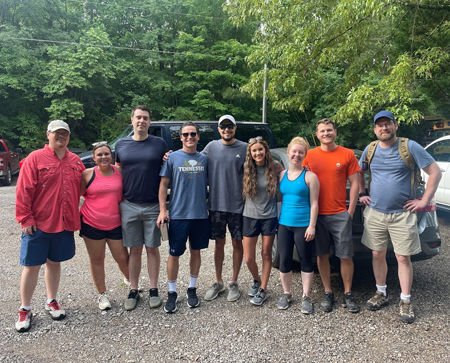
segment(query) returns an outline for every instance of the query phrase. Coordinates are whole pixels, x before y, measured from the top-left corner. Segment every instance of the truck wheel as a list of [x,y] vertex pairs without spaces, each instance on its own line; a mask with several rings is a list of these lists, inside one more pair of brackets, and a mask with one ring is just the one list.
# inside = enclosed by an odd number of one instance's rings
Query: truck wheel
[[273,243],[272,250],[272,267],[277,268],[279,268],[280,262],[280,258],[278,250],[278,246],[277,235],[276,235]]
[[6,174],[3,180],[2,181],[4,186],[10,186],[11,184],[12,178],[11,169],[9,165],[8,164]]

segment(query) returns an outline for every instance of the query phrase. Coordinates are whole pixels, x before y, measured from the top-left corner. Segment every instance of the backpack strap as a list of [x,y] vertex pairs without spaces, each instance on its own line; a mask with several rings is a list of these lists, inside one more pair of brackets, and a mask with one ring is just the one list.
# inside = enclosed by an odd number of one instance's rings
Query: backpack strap
[[370,195],[371,172],[370,171],[370,164],[374,154],[377,146],[379,142],[379,140],[378,140],[371,142],[368,147],[368,151],[367,153],[365,162],[367,163],[369,174],[368,189]]
[[417,169],[415,161],[409,149],[409,144],[408,146],[409,138],[399,137],[398,150],[401,157],[406,166],[410,169],[411,173],[411,193],[410,198],[413,198],[415,189],[422,181],[420,170]]

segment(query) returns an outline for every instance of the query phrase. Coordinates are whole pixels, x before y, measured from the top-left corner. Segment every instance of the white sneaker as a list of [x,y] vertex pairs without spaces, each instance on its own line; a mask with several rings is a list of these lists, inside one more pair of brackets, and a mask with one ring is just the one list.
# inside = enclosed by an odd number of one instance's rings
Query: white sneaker
[[50,303],[45,305],[45,309],[49,314],[53,320],[60,320],[65,318],[66,316],[65,310],[61,309],[59,304],[58,303],[54,298]]
[[106,294],[106,292],[104,292],[99,296],[98,301],[98,305],[100,310],[107,310],[111,308],[111,305],[109,300]]
[[32,315],[31,310],[21,309],[18,313],[19,318],[15,325],[16,330],[19,332],[27,332],[31,327],[31,323]]
[[123,280],[123,285],[128,287],[128,289],[131,285],[130,279],[129,281],[125,276]]

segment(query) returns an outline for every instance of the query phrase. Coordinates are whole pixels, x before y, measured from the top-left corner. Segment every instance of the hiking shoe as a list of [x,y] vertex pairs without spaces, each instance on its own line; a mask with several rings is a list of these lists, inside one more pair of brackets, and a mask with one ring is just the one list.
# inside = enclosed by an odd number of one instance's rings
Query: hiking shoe
[[210,301],[215,299],[221,293],[225,291],[225,287],[223,282],[215,282],[210,289],[205,295],[205,300]]
[[253,297],[257,294],[259,290],[261,285],[261,281],[255,280],[254,281],[252,286],[248,291],[248,295],[252,297]]
[[284,310],[288,309],[292,300],[292,296],[293,295],[284,293],[279,300],[277,304],[277,308],[283,310]]
[[177,292],[168,292],[168,298],[166,302],[164,307],[164,311],[168,313],[172,313],[176,312],[177,308],[177,303],[178,299],[177,296]]
[[106,294],[106,292],[104,292],[99,296],[98,301],[98,305],[100,310],[107,310],[111,308],[111,305],[109,300]]
[[388,296],[379,291],[377,291],[374,296],[370,299],[369,299],[365,305],[366,309],[373,311],[379,310],[380,309],[384,306],[388,305],[389,304],[389,300]]
[[58,303],[54,298],[50,303],[45,305],[45,309],[49,314],[53,320],[60,320],[65,318],[66,316],[65,310],[61,309]]
[[187,289],[187,295],[186,293],[187,299],[187,303],[188,307],[193,308],[199,306],[200,302],[196,293],[196,288],[194,287]]
[[237,282],[233,281],[234,282],[230,282],[229,287],[229,292],[227,298],[228,301],[233,302],[239,299],[240,295],[239,287]]
[[401,300],[399,305],[400,309],[399,317],[401,321],[402,321],[409,324],[413,323],[415,319],[413,308],[411,302],[405,301],[406,300]]
[[326,292],[325,291],[324,296],[319,306],[320,309],[325,312],[331,312],[332,310],[332,306],[334,302],[334,294],[331,292]]
[[15,323],[15,327],[17,331],[18,332],[23,333],[21,332],[26,332],[30,330],[31,326],[32,315],[31,310],[27,310],[22,308],[22,309],[18,311],[19,320]]
[[253,305],[260,306],[261,306],[266,299],[266,294],[264,290],[265,289],[260,289],[259,291],[250,301]]
[[156,288],[151,288],[149,291],[149,302],[150,308],[157,308],[161,306],[162,305],[162,301],[158,294],[158,289]]
[[313,310],[313,306],[311,302],[311,298],[308,296],[303,296],[302,298],[302,302],[301,313],[306,314],[312,314],[314,309]]
[[128,296],[127,300],[125,302],[124,306],[127,311],[130,311],[135,309],[137,305],[137,303],[140,297],[139,292],[139,291],[135,289],[131,289]]
[[348,312],[353,313],[357,313],[361,310],[360,309],[354,298],[353,294],[350,292],[344,295],[342,307],[343,306]]

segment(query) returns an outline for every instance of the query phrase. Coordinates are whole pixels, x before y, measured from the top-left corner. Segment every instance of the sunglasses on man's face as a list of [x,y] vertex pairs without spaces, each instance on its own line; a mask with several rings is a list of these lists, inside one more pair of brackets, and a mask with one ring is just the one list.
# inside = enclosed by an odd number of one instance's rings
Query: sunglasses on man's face
[[186,133],[188,132],[184,133],[182,133],[182,135],[185,139],[186,138],[189,136],[193,138],[197,136],[197,133],[195,132]]
[[234,129],[235,125],[233,124],[223,124],[225,125],[221,125],[219,126],[221,130],[226,130],[228,128],[230,130]]

